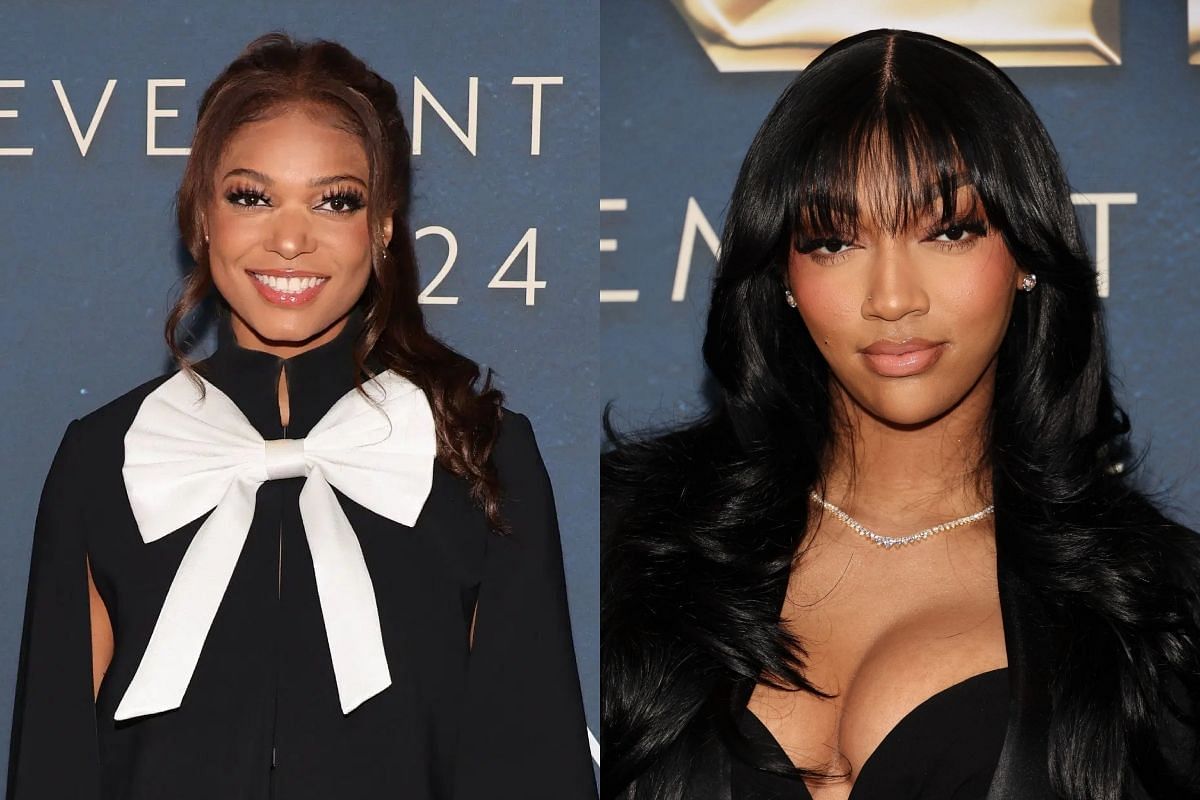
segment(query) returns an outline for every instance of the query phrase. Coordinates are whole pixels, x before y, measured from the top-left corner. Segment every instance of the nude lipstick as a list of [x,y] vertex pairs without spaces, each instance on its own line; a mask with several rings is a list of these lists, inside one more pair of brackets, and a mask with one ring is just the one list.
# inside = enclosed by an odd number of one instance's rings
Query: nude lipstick
[[899,342],[891,340],[879,340],[860,351],[869,367],[878,374],[885,377],[907,377],[917,375],[931,368],[939,359],[944,349],[945,342],[935,342],[918,338],[909,338]]

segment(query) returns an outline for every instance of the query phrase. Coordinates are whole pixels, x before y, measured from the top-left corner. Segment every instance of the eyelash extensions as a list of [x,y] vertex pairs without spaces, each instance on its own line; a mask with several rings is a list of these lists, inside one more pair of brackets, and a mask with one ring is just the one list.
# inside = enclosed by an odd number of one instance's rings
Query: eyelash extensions
[[[976,240],[988,234],[987,224],[979,217],[967,216],[952,222],[947,226],[936,225],[928,229],[923,240],[949,252],[959,251],[973,246]],[[852,240],[844,239],[837,236],[825,236],[807,239],[796,245],[797,252],[809,256],[819,263],[826,264],[836,263],[837,258],[845,255],[847,251],[838,249],[838,252],[820,253],[815,252],[822,248],[830,250],[852,244]],[[935,237],[940,236],[958,231],[959,238],[946,241],[934,241]]]
[[[351,214],[365,207],[365,199],[362,193],[355,189],[347,187],[338,187],[327,191],[322,195],[321,204],[332,202],[340,202],[345,206],[340,209],[328,209],[334,214]],[[230,204],[240,208],[247,209],[255,207],[258,201],[270,202],[270,197],[266,193],[259,189],[247,186],[240,186],[226,192],[225,197]],[[253,204],[244,204],[243,200],[250,200]]]

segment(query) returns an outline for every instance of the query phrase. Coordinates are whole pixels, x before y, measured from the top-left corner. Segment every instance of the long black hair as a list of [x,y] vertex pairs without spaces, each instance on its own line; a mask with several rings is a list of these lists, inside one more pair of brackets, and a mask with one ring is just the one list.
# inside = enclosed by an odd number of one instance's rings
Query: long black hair
[[[604,418],[612,449],[602,458],[602,686],[603,794],[646,800],[679,799],[706,743],[718,738],[743,758],[747,752],[734,724],[747,685],[762,681],[781,688],[819,693],[804,677],[804,645],[780,625],[780,606],[810,521],[807,488],[822,484],[821,463],[835,431],[828,368],[800,318],[783,300],[788,253],[797,237],[846,231],[867,215],[898,231],[932,207],[951,217],[956,189],[967,181],[1021,269],[1038,275],[1035,292],[1018,292],[997,360],[995,396],[983,440],[998,539],[1017,555],[1022,577],[1073,636],[1055,647],[1048,768],[1056,788],[1067,799],[1120,799],[1131,765],[1149,786],[1167,791],[1171,771],[1153,741],[1159,712],[1166,707],[1196,725],[1162,687],[1182,685],[1193,700],[1198,696],[1200,635],[1199,537],[1166,519],[1132,482],[1127,417],[1114,399],[1096,280],[1057,154],[1033,108],[1010,79],[987,60],[960,46],[919,33],[878,29],[849,38],[827,49],[785,90],[756,134],[740,171],[728,210],[702,351],[720,396],[703,417],[672,430],[623,436]],[[891,176],[895,185],[870,197],[859,196],[859,173]],[[780,762],[758,767],[799,778],[816,774]]]

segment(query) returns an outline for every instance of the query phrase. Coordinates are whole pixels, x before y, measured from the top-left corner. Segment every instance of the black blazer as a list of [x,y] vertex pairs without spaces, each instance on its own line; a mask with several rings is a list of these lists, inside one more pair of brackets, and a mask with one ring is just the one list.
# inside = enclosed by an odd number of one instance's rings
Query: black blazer
[[[139,535],[122,479],[123,439],[144,399],[170,376],[157,377],[69,425],[45,483],[37,516],[14,712],[8,783],[8,800],[162,800],[268,800],[406,797],[415,800],[588,799],[596,793],[566,602],[562,555],[552,490],[528,419],[506,411],[493,455],[504,496],[501,511],[512,530],[506,537],[491,533],[464,480],[435,465],[432,490],[412,528],[379,516],[337,492],[371,572],[392,684],[344,716],[341,710],[298,499],[304,477],[269,480],[259,487],[252,525],[179,709],[116,722],[113,715],[137,668],[176,570],[203,517],[150,544]],[[232,400],[264,439],[304,437],[337,400],[353,388],[352,349],[363,320],[356,310],[343,331],[332,341],[286,360],[291,420],[281,426],[276,389],[282,361],[270,354],[238,346],[223,316],[216,352],[196,368]],[[93,702],[87,560],[112,621],[116,652]],[[478,601],[473,649],[467,634]]]

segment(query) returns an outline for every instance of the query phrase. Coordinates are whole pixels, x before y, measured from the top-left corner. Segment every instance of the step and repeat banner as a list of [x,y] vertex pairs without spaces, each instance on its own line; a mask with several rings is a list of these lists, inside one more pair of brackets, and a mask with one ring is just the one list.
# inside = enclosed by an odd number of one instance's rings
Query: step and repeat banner
[[[395,86],[414,142],[413,223],[423,282],[422,301],[431,329],[455,348],[496,371],[507,406],[530,417],[553,483],[560,520],[578,663],[591,732],[598,731],[598,473],[594,427],[603,403],[597,395],[593,343],[597,338],[596,221],[599,67],[596,2],[541,0],[448,3],[365,0],[346,6],[306,0],[259,4],[170,0],[151,4],[64,2],[12,5],[0,10],[0,299],[0,389],[3,399],[0,499],[8,521],[0,541],[0,737],[7,742],[36,505],[54,450],[70,420],[85,415],[152,377],[174,370],[160,332],[190,262],[175,229],[173,203],[203,90],[251,39],[272,30],[341,42]],[[203,358],[215,344],[215,330],[204,331],[192,355]]]
[[600,387],[622,429],[666,424],[695,415],[705,407],[701,340],[719,234],[738,168],[755,132],[783,88],[824,48],[847,35],[878,27],[921,30],[972,47],[1004,68],[1031,100],[1063,157],[1081,222],[1089,237],[1107,310],[1114,366],[1138,445],[1149,446],[1145,475],[1150,488],[1167,491],[1182,522],[1200,528],[1200,459],[1194,446],[1200,422],[1200,384],[1195,367],[1200,354],[1200,280],[1196,269],[1200,206],[1200,2],[1147,3],[1106,0],[881,0],[841,3],[812,0],[606,0],[601,19],[603,98],[600,217]]

